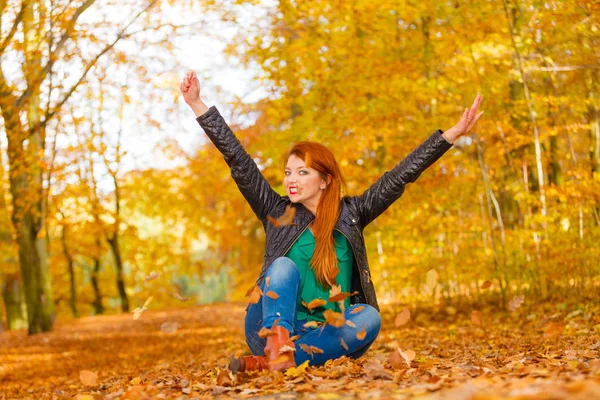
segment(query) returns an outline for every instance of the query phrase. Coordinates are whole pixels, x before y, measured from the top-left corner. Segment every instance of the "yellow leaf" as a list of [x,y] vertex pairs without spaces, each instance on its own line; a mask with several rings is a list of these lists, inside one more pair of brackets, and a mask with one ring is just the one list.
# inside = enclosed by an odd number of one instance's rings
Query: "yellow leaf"
[[82,383],[87,386],[96,386],[98,378],[97,373],[87,370],[81,370],[79,376]]
[[366,330],[365,329],[361,330],[358,334],[357,332],[356,338],[361,341],[365,339],[366,335]]

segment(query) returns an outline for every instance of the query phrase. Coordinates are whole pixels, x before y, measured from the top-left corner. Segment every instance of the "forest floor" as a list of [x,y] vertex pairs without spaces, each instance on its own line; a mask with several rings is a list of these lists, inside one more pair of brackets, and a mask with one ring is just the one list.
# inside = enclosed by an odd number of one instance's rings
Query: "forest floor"
[[[382,305],[382,331],[368,352],[357,360],[341,358],[321,367],[300,367],[285,374],[266,371],[232,376],[226,370],[229,355],[248,352],[243,333],[244,304],[221,303],[166,311],[146,311],[136,320],[129,314],[89,317],[57,324],[53,332],[30,336],[24,331],[0,333],[0,399],[24,398],[39,399],[142,399],[165,398],[181,399],[222,397],[243,398],[257,397],[290,399],[301,398],[333,399],[339,397],[378,398],[476,399],[600,399],[600,308],[598,304],[548,305],[526,310],[524,306],[512,312],[484,309],[474,312],[445,307],[422,309],[407,321],[396,322],[402,306]],[[398,352],[399,347],[410,364]]]

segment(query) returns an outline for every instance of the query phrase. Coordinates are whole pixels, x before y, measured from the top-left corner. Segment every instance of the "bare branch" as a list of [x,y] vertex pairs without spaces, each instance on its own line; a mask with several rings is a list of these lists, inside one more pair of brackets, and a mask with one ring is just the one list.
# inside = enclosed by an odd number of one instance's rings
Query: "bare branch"
[[12,27],[7,36],[0,46],[0,55],[2,55],[7,47],[8,47],[8,44],[16,32],[19,24],[21,23],[24,13],[27,2],[23,1],[21,8],[19,12],[15,18],[15,20]]

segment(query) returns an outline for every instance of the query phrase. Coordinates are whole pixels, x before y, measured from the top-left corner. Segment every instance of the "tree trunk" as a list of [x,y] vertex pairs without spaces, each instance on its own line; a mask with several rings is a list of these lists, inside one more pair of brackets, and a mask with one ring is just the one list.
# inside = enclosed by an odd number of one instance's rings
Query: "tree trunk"
[[117,287],[118,291],[121,301],[121,307],[123,312],[129,312],[129,304],[127,295],[125,289],[123,274],[123,266],[118,243],[118,234],[113,234],[115,235],[107,240],[111,248],[114,255],[115,259],[117,274]]
[[5,282],[2,288],[2,296],[6,307],[7,321],[7,329],[10,330],[27,329],[27,311],[25,303],[23,300],[23,294],[20,279],[15,275],[7,275]]
[[[93,305],[95,310],[95,314],[99,315],[104,313],[104,308],[102,302],[102,297],[99,286],[98,280],[98,276],[101,267],[100,256],[101,255],[97,254],[94,259],[94,268],[91,279],[92,286],[94,290],[94,303]],[[99,238],[96,242],[98,251],[101,248]]]
[[75,280],[74,265],[73,259],[68,249],[66,237],[66,228],[63,224],[62,231],[62,238],[63,252],[67,261],[69,277],[70,277],[70,305],[72,314],[75,318],[79,318],[79,315],[77,307],[77,296]]

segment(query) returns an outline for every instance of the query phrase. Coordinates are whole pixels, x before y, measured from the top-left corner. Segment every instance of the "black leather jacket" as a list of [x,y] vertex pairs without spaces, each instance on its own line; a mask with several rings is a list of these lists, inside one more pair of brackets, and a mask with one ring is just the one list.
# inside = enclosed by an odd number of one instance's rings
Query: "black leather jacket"
[[[212,106],[206,113],[197,118],[200,125],[223,156],[239,189],[264,227],[266,234],[266,246],[263,265],[256,284],[261,284],[266,270],[275,259],[284,255],[315,217],[309,210],[299,203],[291,203],[288,196],[281,196],[273,190],[253,160],[240,143],[216,108]],[[366,303],[379,310],[375,290],[371,277],[363,234],[364,228],[382,213],[403,194],[405,185],[416,180],[422,172],[443,155],[452,145],[443,138],[441,130],[437,130],[390,171],[386,172],[369,188],[359,196],[343,196],[340,215],[335,227],[348,239],[353,251],[354,259],[351,286],[351,291],[359,293],[351,297],[351,303]],[[276,228],[268,221],[267,216],[280,217],[290,203],[296,208],[295,225]]]

